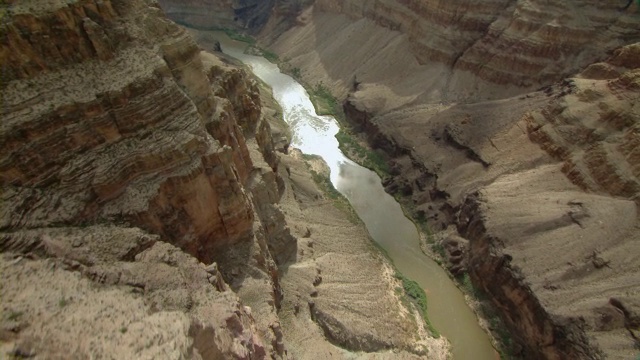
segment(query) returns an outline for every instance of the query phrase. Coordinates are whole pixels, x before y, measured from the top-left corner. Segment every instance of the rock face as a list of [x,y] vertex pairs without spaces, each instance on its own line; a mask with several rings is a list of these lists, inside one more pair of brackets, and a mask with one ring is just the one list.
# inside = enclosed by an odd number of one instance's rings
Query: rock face
[[311,85],[322,83],[344,102],[345,113],[373,146],[388,153],[392,175],[385,181],[388,191],[403,195],[405,206],[434,231],[456,232],[470,242],[466,251],[441,244],[449,254],[450,268],[457,273],[466,266],[474,284],[487,293],[519,346],[512,350],[524,358],[629,358],[636,356],[638,303],[632,298],[640,289],[636,278],[640,269],[638,254],[638,164],[638,42],[640,38],[640,18],[635,8],[621,11],[617,2],[495,1],[445,3],[440,1],[341,1],[317,0],[312,7],[300,13],[293,27],[282,33],[266,26],[261,41],[281,56]]
[[573,74],[583,67],[607,57],[607,53],[621,46],[638,40],[638,17],[633,12],[620,12],[616,2],[582,1],[578,3],[527,1],[494,1],[445,3],[441,1],[339,1],[317,0],[312,11],[306,11],[297,18],[296,27],[283,34],[266,29],[265,41],[284,58],[290,59],[292,65],[301,69],[303,78],[313,82],[321,81],[342,98],[352,89],[354,75],[363,87],[358,91],[371,102],[369,110],[374,112],[389,111],[417,100],[421,103],[464,102],[503,98],[531,91]]
[[[228,358],[264,358],[268,351],[256,328],[250,311],[239,303],[237,296],[230,290],[214,286],[213,275],[194,258],[154,236],[137,229],[111,226],[90,226],[82,229],[72,228],[40,229],[2,235],[4,254],[0,261],[3,274],[3,322],[2,353],[20,357],[81,359],[94,356],[110,358],[136,358],[149,359],[161,357],[203,359]],[[31,259],[20,257],[10,259],[7,244],[14,253],[29,251]]]
[[215,0],[191,0],[187,1],[161,0],[159,3],[168,15],[173,19],[181,23],[186,23],[192,26],[208,29],[215,28],[240,29],[245,29],[251,31],[256,31],[262,28],[267,22],[272,12],[277,1],[275,0],[229,0],[225,1]]
[[[225,234],[221,242],[237,241],[249,235],[253,217],[249,196],[240,185],[247,180],[252,164],[245,143],[244,131],[253,131],[260,113],[255,84],[243,84],[234,87],[241,95],[233,94],[226,98],[215,97],[205,76],[199,49],[183,30],[156,15],[144,22],[134,18],[125,23],[108,18],[102,19],[104,31],[119,34],[109,41],[119,46],[107,54],[113,66],[105,69],[90,40],[83,45],[63,43],[71,37],[64,32],[48,35],[38,32],[38,28],[52,28],[59,17],[77,19],[93,5],[77,3],[34,18],[14,8],[16,21],[6,25],[9,34],[33,34],[29,42],[13,41],[9,35],[3,51],[9,58],[27,56],[54,41],[64,42],[54,48],[88,47],[86,56],[72,61],[61,54],[57,70],[55,63],[29,70],[26,66],[10,75],[4,89],[5,112],[2,127],[2,182],[8,186],[3,195],[6,200],[2,218],[2,228],[41,227],[57,224],[79,224],[105,218],[142,224],[150,230],[176,240],[177,245],[202,258],[211,258],[213,242],[208,240],[215,234]],[[148,6],[113,4],[111,16],[130,17],[161,11]],[[84,22],[71,22],[70,27],[82,35],[79,39],[91,38],[82,31]],[[251,106],[242,114],[234,114],[234,107]],[[246,122],[244,130],[236,122],[236,116],[243,116]],[[237,77],[227,81],[230,87],[241,80]],[[144,28],[129,28],[136,20]],[[151,43],[154,37],[165,41]],[[80,15],[73,17],[74,8]],[[42,90],[54,86],[49,92]]]
[[[277,107],[257,82],[231,58],[202,51],[187,31],[167,19],[154,0],[130,0],[20,1],[2,5],[0,54],[3,70],[0,134],[0,270],[2,274],[2,306],[0,348],[4,357],[149,359],[164,358],[206,359],[321,358],[418,358],[428,352],[434,360],[448,357],[448,341],[430,337],[417,310],[401,301],[389,262],[373,249],[363,224],[348,222],[346,214],[323,197],[303,160],[276,153],[271,128]],[[305,238],[305,249],[298,249],[298,238]],[[354,279],[369,289],[350,285]],[[249,8],[259,3],[240,2]]]
[[[3,66],[3,110],[0,137],[0,180],[2,184],[0,221],[3,243],[3,272],[19,278],[21,273],[68,266],[82,277],[60,271],[41,280],[44,284],[72,276],[62,293],[76,286],[90,288],[86,278],[108,287],[109,301],[133,302],[136,313],[120,314],[122,322],[140,324],[141,336],[153,338],[148,345],[133,342],[119,357],[153,357],[167,345],[176,356],[254,358],[283,355],[284,349],[271,347],[268,341],[278,336],[267,328],[256,329],[255,322],[226,285],[221,273],[207,274],[198,264],[222,259],[237,244],[253,244],[242,264],[261,280],[274,314],[281,296],[277,263],[286,263],[296,251],[296,245],[276,205],[282,191],[268,122],[262,117],[257,83],[243,71],[201,51],[186,31],[166,19],[154,1],[81,1],[65,3],[22,1],[3,9],[8,18],[2,25],[3,38],[0,49]],[[64,339],[52,335],[43,339],[39,332],[49,332],[32,317],[39,304],[3,303],[4,310],[21,313],[31,330],[14,329],[16,352],[31,351],[41,354],[69,351]],[[17,299],[46,288],[36,286],[32,289],[10,288]],[[85,307],[84,300],[53,321],[71,321],[70,314]],[[90,343],[79,344],[78,356],[85,357],[96,351]],[[87,342],[109,331],[106,326],[86,335]],[[140,236],[154,236],[154,242],[132,246]],[[36,348],[23,351],[19,342],[30,338]],[[143,322],[160,323],[157,336]],[[117,336],[101,347],[104,352],[119,341]],[[143,297],[129,294],[130,287],[140,288]],[[101,297],[85,289],[80,296]],[[174,268],[155,270],[156,263]],[[118,224],[106,229],[92,224]],[[49,351],[46,344],[54,342],[58,345]],[[76,238],[79,245],[65,243]],[[152,347],[151,353],[137,348]],[[109,252],[103,260],[99,251]],[[163,311],[161,318],[150,314]]]
[[160,0],[159,3],[170,18],[179,23],[186,24],[190,27],[205,30],[219,29],[248,31],[255,34],[267,27],[279,32],[288,29],[302,9],[312,3],[313,0],[195,0],[182,1],[171,0]]
[[638,115],[640,111],[637,104],[639,99],[640,63],[640,42],[616,50],[611,58],[604,62],[592,64],[574,78],[565,81],[559,85],[546,90],[553,98],[546,107],[527,115],[529,137],[553,157],[563,162],[562,170],[573,183],[586,190],[639,201],[640,197],[640,152]]
[[469,72],[486,81],[502,85],[515,85],[526,88],[558,80],[564,75],[573,73],[591,59],[598,58],[605,52],[623,44],[625,37],[636,35],[637,25],[632,16],[620,16],[619,6],[612,2],[604,4],[598,1],[582,1],[578,3],[503,0],[449,2],[435,0],[421,1],[402,1],[384,0],[368,1],[358,0],[344,1],[320,0],[315,2],[317,10],[344,14],[355,19],[369,19],[380,25],[406,34],[411,45],[412,53],[419,63],[437,62],[449,65],[453,72]]

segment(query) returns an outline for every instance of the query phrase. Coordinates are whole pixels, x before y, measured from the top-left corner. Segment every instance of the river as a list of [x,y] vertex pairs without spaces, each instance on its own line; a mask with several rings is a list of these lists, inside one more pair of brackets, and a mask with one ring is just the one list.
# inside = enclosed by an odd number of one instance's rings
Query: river
[[401,208],[394,198],[385,192],[377,174],[351,161],[340,151],[335,135],[340,128],[334,117],[317,115],[305,89],[291,77],[281,73],[276,65],[261,57],[243,54],[246,44],[233,41],[221,35],[222,51],[248,65],[256,75],[272,88],[274,97],[282,107],[284,119],[289,125],[293,136],[292,146],[307,154],[320,155],[331,168],[331,181],[337,190],[346,197],[365,224],[372,238],[385,249],[398,270],[408,278],[417,281],[425,290],[428,300],[428,315],[435,328],[452,343],[453,358],[457,360],[495,360],[498,356],[487,335],[481,328],[475,315],[465,301],[464,296],[440,266],[422,253],[419,243],[419,234],[414,223],[405,217]]

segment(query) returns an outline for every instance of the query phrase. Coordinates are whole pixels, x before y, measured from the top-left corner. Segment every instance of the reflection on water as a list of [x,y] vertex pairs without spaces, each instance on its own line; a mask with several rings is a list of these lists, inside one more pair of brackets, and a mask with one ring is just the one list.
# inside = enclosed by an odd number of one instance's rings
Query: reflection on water
[[455,359],[492,360],[496,358],[496,353],[487,336],[478,325],[476,317],[467,305],[462,294],[439,266],[421,252],[419,245],[419,236],[414,224],[405,217],[398,203],[384,191],[380,178],[374,172],[362,167],[345,157],[339,149],[335,135],[339,129],[337,122],[331,117],[317,115],[305,89],[288,75],[281,74],[276,66],[263,58],[244,54],[242,46],[227,39],[221,43],[224,52],[237,58],[252,68],[253,72],[272,88],[274,97],[280,104],[283,110],[285,120],[289,125],[293,134],[292,145],[305,153],[319,155],[326,161],[331,170],[331,182],[350,202],[366,226],[373,239],[385,249],[398,269],[407,277],[416,281],[424,288],[428,298],[428,314],[433,324],[453,344],[453,354]]

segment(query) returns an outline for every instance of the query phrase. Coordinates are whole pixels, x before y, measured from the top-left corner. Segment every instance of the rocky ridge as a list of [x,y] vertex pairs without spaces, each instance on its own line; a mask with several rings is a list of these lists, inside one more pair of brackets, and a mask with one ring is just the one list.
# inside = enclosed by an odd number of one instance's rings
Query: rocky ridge
[[[201,51],[185,31],[163,17],[161,9],[148,2],[103,2],[81,1],[68,4],[19,2],[8,8],[12,20],[3,25],[2,63],[7,65],[3,85],[2,158],[1,162],[3,251],[8,274],[11,263],[33,265],[21,256],[34,257],[35,264],[51,262],[40,257],[53,257],[53,268],[70,261],[71,268],[104,285],[115,286],[125,299],[142,301],[142,322],[147,314],[180,312],[184,326],[172,330],[184,346],[176,351],[189,357],[206,350],[241,358],[283,354],[265,341],[282,336],[272,331],[257,330],[249,312],[245,310],[217,271],[208,276],[204,268],[196,271],[198,263],[212,264],[230,245],[248,241],[256,244],[249,267],[259,272],[274,306],[281,295],[277,267],[268,247],[289,249],[278,254],[283,261],[295,253],[295,240],[277,220],[276,198],[243,186],[251,179],[255,189],[266,185],[278,194],[275,157],[267,122],[261,117],[258,87],[241,70],[224,71],[216,64],[203,62]],[[98,238],[135,240],[138,232],[154,234],[155,240],[127,250],[125,254],[96,261],[106,245],[94,250]],[[39,344],[34,352],[47,355],[46,342],[65,342],[60,335],[35,335],[39,318],[29,318],[34,309],[9,310],[24,315],[26,323],[35,322],[24,331],[14,331],[20,340],[28,339]],[[164,262],[174,267],[174,275],[165,274],[162,279],[145,276],[149,266],[138,265],[131,278],[122,274],[121,261]],[[201,332],[220,340],[208,349],[193,350]],[[76,237],[81,244],[59,254],[54,250]],[[174,254],[193,266],[181,271],[177,260],[168,259]],[[85,357],[99,349],[79,348],[78,356]],[[145,356],[144,345],[125,356]],[[229,307],[227,315],[211,303],[216,302]],[[201,278],[192,284],[186,277],[192,272]],[[227,323],[231,330],[217,330],[217,322]],[[129,295],[131,286],[141,289],[141,295]],[[162,261],[145,259],[157,252]],[[104,329],[88,335],[88,340],[101,335]],[[166,248],[165,240],[183,250]],[[108,244],[116,250],[125,241]],[[184,291],[171,282],[187,284]],[[44,247],[42,255],[33,251]],[[147,345],[157,351],[153,342]]]
[[[270,128],[274,113],[262,109],[269,100],[256,81],[229,59],[202,51],[186,31],[167,19],[154,1],[97,1],[45,2],[24,0],[2,5],[3,17],[0,57],[3,65],[2,116],[0,127],[0,241],[2,276],[2,354],[17,357],[56,358],[100,356],[108,358],[147,358],[238,359],[287,358],[305,349],[305,342],[312,338],[318,353],[329,358],[347,358],[357,352],[368,358],[415,358],[427,352],[435,358],[446,358],[447,340],[430,338],[411,306],[403,305],[395,291],[397,280],[388,275],[389,263],[372,249],[364,225],[352,223],[323,196],[302,161],[276,152]],[[338,303],[343,298],[385,305],[383,310],[368,306],[355,313],[350,303]],[[354,280],[345,274],[355,274],[372,283],[366,294],[348,284]],[[331,237],[315,231],[314,223],[323,228],[330,223]],[[347,239],[357,248],[351,252],[340,245]],[[329,261],[338,255],[346,267]],[[302,238],[306,249],[298,249]]]

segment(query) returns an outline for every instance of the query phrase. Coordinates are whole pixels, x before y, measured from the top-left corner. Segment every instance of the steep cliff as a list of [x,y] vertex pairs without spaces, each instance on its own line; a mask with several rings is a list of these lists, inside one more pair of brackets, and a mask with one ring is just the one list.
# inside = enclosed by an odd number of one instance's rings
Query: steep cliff
[[[282,337],[268,328],[257,328],[251,315],[228,288],[214,264],[207,273],[198,263],[210,264],[223,257],[232,245],[247,242],[257,245],[243,265],[258,272],[274,314],[281,295],[276,262],[286,262],[296,250],[296,244],[274,206],[279,196],[277,165],[268,124],[261,116],[258,86],[242,70],[223,67],[221,62],[212,63],[184,30],[166,19],[154,2],[82,1],[61,4],[21,1],[4,8],[0,56],[3,65],[0,176],[2,187],[1,223],[4,273],[19,277],[30,269],[38,273],[52,265],[86,275],[80,278],[60,270],[54,277],[42,275],[42,282],[56,285],[65,308],[64,314],[50,313],[52,327],[80,310],[82,316],[104,311],[100,305],[84,312],[86,297],[104,297],[109,301],[130,302],[137,312],[128,314],[118,307],[98,318],[106,323],[86,334],[78,344],[63,345],[74,338],[48,331],[34,314],[42,303],[3,301],[4,319],[15,313],[29,327],[24,332],[19,325],[10,332],[16,351],[55,355],[73,346],[78,357],[107,352],[124,337],[130,326],[150,343],[131,341],[131,347],[122,350],[122,357],[153,357],[165,347],[178,356],[254,358],[283,353],[265,341]],[[33,288],[23,288],[10,277],[3,284],[17,299],[53,295],[35,280]],[[96,350],[92,340],[120,333]],[[86,277],[108,287],[94,294]],[[123,331],[112,327],[110,316],[120,316]],[[258,182],[270,191],[254,191]],[[76,286],[89,289],[76,293],[71,290]],[[168,241],[192,256],[168,246]],[[142,291],[129,295],[131,287]],[[105,251],[114,256],[100,256]]]
[[637,44],[640,39],[640,16],[634,7],[621,12],[622,2],[492,1],[475,2],[405,1],[317,1],[297,17],[295,26],[281,34],[267,27],[261,40],[300,73],[306,83],[326,85],[344,104],[345,113],[372,146],[388,154],[392,175],[386,181],[388,191],[402,195],[407,208],[436,233],[434,239],[455,239],[459,234],[471,241],[452,250],[466,258],[449,265],[458,274],[464,273],[466,263],[473,283],[487,293],[518,345],[512,350],[526,358],[629,358],[636,355],[638,303],[633,299],[640,287],[636,280],[640,264],[632,254],[638,253],[638,175]]
[[[313,340],[318,356],[354,356],[415,358],[428,352],[435,358],[447,358],[447,340],[430,338],[413,308],[402,303],[394,290],[398,283],[388,273],[391,265],[372,248],[363,225],[351,222],[322,195],[302,160],[276,153],[270,127],[274,115],[262,112],[262,103],[271,99],[242,67],[222,54],[204,53],[185,30],[166,18],[155,1],[91,0],[41,2],[24,0],[3,3],[0,48],[2,68],[2,116],[0,124],[0,262],[3,289],[0,346],[3,356],[46,358],[146,358],[237,359],[282,358],[305,351],[305,341]],[[353,299],[353,304],[380,302],[385,310],[369,306],[355,313],[350,305],[334,306],[343,298]],[[343,284],[351,281],[352,273],[371,284],[366,294]],[[348,238],[360,251],[348,253],[339,245]],[[310,230],[333,222],[331,236]],[[338,256],[346,265],[327,261]],[[299,238],[304,238],[305,249],[298,249]],[[305,208],[323,208],[321,215]]]
[[[204,29],[216,29],[241,30],[256,33],[260,31],[272,20],[270,26],[282,31],[289,28],[296,16],[303,8],[312,3],[312,0],[202,0],[179,1],[175,0],[160,0],[159,3],[170,18],[180,23],[187,24],[192,27]],[[274,24],[272,19],[277,19]]]
[[[253,131],[260,119],[259,102],[254,84],[237,77],[239,96],[217,97],[210,89],[200,57],[200,50],[183,30],[158,16],[160,9],[137,4],[100,3],[110,10],[111,18],[118,16],[127,20],[103,18],[91,12],[92,3],[77,3],[45,12],[39,17],[20,13],[20,6],[13,7],[15,21],[5,25],[8,34],[3,49],[3,63],[11,64],[16,59],[37,57],[46,47],[59,50],[33,69],[29,67],[38,61],[7,66],[7,82],[3,83],[4,102],[2,130],[2,181],[6,185],[2,229],[41,227],[57,224],[79,224],[107,219],[136,224],[175,240],[176,244],[203,259],[211,260],[214,246],[248,237],[254,216],[249,195],[242,187],[253,167],[245,143],[245,132]],[[102,51],[110,60],[100,59],[91,36],[84,27],[92,13],[102,23],[103,42],[113,43]],[[63,48],[88,48],[86,55],[76,52],[64,53]],[[215,234],[227,234],[217,243],[208,239]],[[243,114],[234,114],[234,107],[248,106]],[[235,119],[243,116],[245,128],[241,128]],[[64,27],[57,24],[67,19]]]

